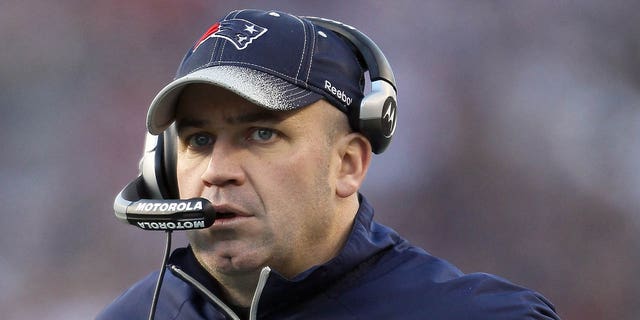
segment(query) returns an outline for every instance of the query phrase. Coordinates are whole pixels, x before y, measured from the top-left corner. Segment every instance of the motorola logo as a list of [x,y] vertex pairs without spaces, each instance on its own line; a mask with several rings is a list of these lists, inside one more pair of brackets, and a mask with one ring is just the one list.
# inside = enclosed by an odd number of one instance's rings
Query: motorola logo
[[381,122],[382,134],[387,138],[391,137],[395,130],[397,118],[397,106],[396,101],[392,97],[388,97],[383,105]]

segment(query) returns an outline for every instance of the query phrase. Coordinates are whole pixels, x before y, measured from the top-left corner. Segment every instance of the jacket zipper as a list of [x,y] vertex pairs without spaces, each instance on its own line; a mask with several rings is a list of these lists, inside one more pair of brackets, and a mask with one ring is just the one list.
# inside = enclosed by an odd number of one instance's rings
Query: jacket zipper
[[[213,303],[217,305],[225,311],[229,317],[230,317],[234,320],[240,320],[240,317],[229,307],[221,300],[199,282],[174,265],[171,265],[170,268],[173,273],[184,281],[190,284],[207,297]],[[255,293],[252,300],[249,319],[252,320],[257,320],[257,311],[260,298],[266,284],[271,271],[270,267],[264,267],[261,271]]]
[[257,315],[258,305],[263,291],[266,284],[271,271],[270,267],[264,267],[261,271],[258,283],[251,303],[249,320],[257,320]]
[[171,271],[184,281],[190,284],[196,288],[200,292],[206,296],[213,303],[214,303],[224,310],[231,319],[236,320],[240,320],[240,317],[229,307],[221,300],[199,282],[174,265],[170,265]]

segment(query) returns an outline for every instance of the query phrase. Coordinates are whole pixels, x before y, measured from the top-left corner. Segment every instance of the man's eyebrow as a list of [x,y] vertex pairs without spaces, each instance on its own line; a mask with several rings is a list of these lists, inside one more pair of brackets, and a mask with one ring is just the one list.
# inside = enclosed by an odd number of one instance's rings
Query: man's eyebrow
[[209,121],[201,119],[189,118],[181,118],[183,119],[178,119],[176,122],[176,129],[179,134],[187,128],[202,128],[206,126],[209,122]]
[[283,111],[279,111],[275,112],[270,110],[259,110],[259,111],[242,114],[232,117],[225,118],[225,122],[229,124],[244,124],[249,123],[266,121],[267,122],[278,122],[282,121],[287,117],[288,113]]
[[[261,122],[280,122],[287,118],[289,113],[284,111],[278,111],[276,112],[268,110],[260,110],[258,111],[227,117],[223,120],[227,124],[243,124]],[[203,128],[210,124],[210,120],[195,118],[181,118],[176,121],[176,126],[178,133],[189,127],[196,128]]]

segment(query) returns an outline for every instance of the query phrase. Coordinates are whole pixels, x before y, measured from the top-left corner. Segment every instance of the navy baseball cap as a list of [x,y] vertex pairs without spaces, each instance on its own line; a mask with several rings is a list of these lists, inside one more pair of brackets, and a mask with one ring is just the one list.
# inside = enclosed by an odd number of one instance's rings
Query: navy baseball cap
[[231,12],[208,29],[195,43],[182,60],[174,79],[158,93],[151,103],[147,117],[147,130],[153,134],[160,134],[174,121],[177,101],[183,89],[190,84],[205,83],[225,88],[258,105],[271,110],[291,110],[303,107],[324,98],[333,105],[348,114],[351,108],[358,108],[364,94],[364,71],[354,50],[349,43],[333,32],[316,25],[304,18],[277,11],[240,10]]

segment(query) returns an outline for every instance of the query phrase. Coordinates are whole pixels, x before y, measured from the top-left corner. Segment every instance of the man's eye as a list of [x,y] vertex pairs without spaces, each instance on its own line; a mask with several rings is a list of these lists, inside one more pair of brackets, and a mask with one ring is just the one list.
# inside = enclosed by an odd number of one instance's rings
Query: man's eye
[[200,148],[208,146],[212,144],[213,143],[213,139],[210,135],[204,134],[202,134],[198,133],[200,134],[195,134],[188,138],[188,146],[194,148]]
[[274,130],[265,128],[255,128],[251,133],[249,137],[250,140],[252,140],[260,142],[264,142],[272,140],[277,134]]

